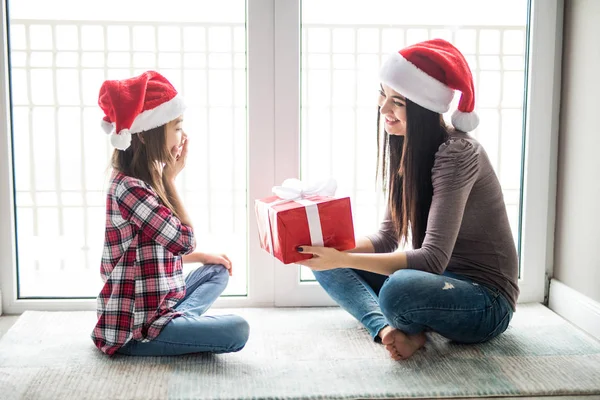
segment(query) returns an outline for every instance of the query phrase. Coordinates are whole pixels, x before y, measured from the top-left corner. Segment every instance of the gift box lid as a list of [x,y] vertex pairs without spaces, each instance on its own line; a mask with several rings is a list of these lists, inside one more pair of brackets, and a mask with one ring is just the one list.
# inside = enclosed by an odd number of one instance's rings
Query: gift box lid
[[[275,211],[279,212],[293,209],[302,208],[306,205],[294,200],[283,200],[276,196],[271,196],[256,201],[264,204],[268,206]],[[307,200],[314,204],[319,204],[339,200],[347,199],[349,197],[341,197],[319,196],[312,196],[301,199],[303,200]],[[271,206],[269,206],[273,203],[278,203]]]

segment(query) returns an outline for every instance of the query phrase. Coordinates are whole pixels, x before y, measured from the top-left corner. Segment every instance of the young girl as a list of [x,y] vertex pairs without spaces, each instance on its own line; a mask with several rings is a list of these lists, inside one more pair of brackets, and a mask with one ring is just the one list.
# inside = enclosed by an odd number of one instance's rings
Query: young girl
[[[129,79],[104,81],[100,91],[99,104],[105,114],[102,122],[115,148],[112,159],[113,173],[107,197],[106,231],[101,273],[104,285],[98,297],[98,320],[91,337],[99,349],[109,355],[116,353],[145,356],[172,355],[201,352],[225,353],[242,350],[248,338],[249,328],[245,319],[234,315],[202,316],[227,286],[232,266],[227,256],[193,252],[196,246],[192,224],[175,187],[175,178],[184,169],[188,148],[188,139],[182,128],[184,102],[169,81],[157,72],[150,71]],[[193,271],[184,279],[182,275],[182,262],[200,262],[205,265]]]
[[[382,144],[382,160],[383,180],[387,182],[388,209],[379,233],[360,239],[352,252],[339,252],[334,249],[303,246],[298,251],[313,254],[313,258],[302,263],[315,271],[315,277],[332,298],[361,322],[375,339],[383,343],[394,359],[406,359],[426,343],[425,331],[434,331],[456,342],[475,343],[486,341],[502,333],[509,326],[518,296],[518,259],[500,184],[486,153],[480,144],[466,133],[477,126],[478,118],[474,112],[474,87],[470,69],[462,54],[448,42],[438,39],[414,44],[391,56],[382,66],[378,121],[383,117],[385,122]],[[451,116],[454,129],[446,126],[441,114],[448,111],[455,89],[462,93],[457,111]],[[396,251],[400,241],[412,241],[413,251]]]

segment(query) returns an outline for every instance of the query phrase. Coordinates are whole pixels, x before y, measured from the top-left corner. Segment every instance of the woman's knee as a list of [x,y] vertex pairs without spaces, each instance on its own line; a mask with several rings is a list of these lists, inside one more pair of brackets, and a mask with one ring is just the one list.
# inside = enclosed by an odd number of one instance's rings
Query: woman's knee
[[323,286],[327,286],[339,280],[337,277],[341,273],[345,272],[341,269],[331,269],[333,270],[313,271],[313,275],[314,275],[316,280]]
[[422,299],[423,293],[423,283],[428,273],[417,270],[403,269],[392,274],[382,287],[379,294],[379,303],[383,314],[388,320],[400,318],[407,312],[418,307],[415,303]]

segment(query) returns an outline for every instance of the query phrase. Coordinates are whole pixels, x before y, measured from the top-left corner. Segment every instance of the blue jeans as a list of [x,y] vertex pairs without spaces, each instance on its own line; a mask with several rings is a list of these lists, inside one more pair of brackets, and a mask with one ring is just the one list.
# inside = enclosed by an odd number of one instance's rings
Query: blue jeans
[[364,325],[374,339],[379,342],[378,334],[381,329],[388,325],[410,335],[426,331],[434,331],[451,340],[462,343],[479,343],[493,338],[506,330],[513,315],[511,306],[504,296],[496,289],[478,284],[462,276],[446,272],[442,275],[407,269],[397,271],[389,277],[369,272],[350,269],[336,269],[314,273],[317,280],[335,301]]
[[236,315],[202,316],[226,288],[229,277],[228,272],[223,265],[205,265],[190,272],[185,279],[186,287],[186,295],[174,308],[185,315],[172,319],[156,338],[148,342],[130,341],[117,351],[122,354],[140,356],[167,356],[201,352],[220,353],[235,352],[241,350],[246,344],[249,334],[249,324],[242,318]]

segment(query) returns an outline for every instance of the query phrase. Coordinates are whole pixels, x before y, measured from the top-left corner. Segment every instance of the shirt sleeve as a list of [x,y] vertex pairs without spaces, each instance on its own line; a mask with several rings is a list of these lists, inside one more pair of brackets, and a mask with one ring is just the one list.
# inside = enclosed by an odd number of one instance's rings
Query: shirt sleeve
[[389,209],[386,209],[386,211],[378,232],[371,235],[367,235],[367,237],[372,243],[376,254],[377,253],[387,253],[394,252],[398,248],[399,242]]
[[143,233],[158,243],[174,255],[182,255],[191,253],[195,248],[195,236],[191,227],[182,223],[173,213],[170,209],[160,203],[156,194],[151,190],[140,183],[129,182],[117,190],[116,199],[122,217],[138,228]]
[[447,266],[451,257],[462,222],[466,204],[473,186],[479,174],[479,162],[478,153],[471,143],[463,139],[452,139],[441,145],[436,154],[432,174],[433,194],[424,241],[420,249],[407,251],[407,268],[439,274],[443,273]]

